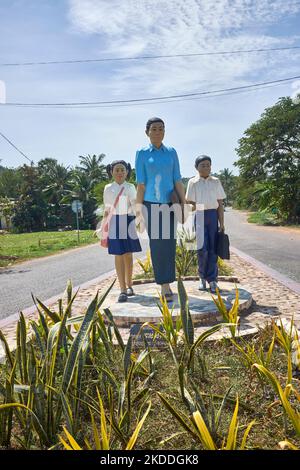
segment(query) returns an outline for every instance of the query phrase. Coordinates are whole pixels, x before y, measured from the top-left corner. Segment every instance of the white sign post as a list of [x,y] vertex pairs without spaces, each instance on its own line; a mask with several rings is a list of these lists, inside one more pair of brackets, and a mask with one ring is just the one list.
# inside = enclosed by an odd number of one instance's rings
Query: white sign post
[[72,203],[71,207],[73,212],[76,213],[77,230],[78,244],[79,242],[79,220],[78,213],[81,209],[82,211],[82,202],[79,200],[74,200]]

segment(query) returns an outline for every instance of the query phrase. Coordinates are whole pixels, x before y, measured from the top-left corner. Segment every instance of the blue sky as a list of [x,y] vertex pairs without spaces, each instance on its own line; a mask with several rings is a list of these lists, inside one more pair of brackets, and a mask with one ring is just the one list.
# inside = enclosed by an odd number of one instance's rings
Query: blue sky
[[[0,0],[0,63],[13,62],[137,56],[145,55],[194,53],[205,51],[282,47],[300,45],[300,1],[291,0],[145,0]],[[79,155],[106,153],[106,163],[118,157],[134,163],[135,149],[148,144],[144,129],[146,120],[153,115],[161,116],[166,122],[165,143],[177,148],[183,176],[192,176],[194,172],[193,164],[196,156],[203,153],[212,156],[215,172],[227,166],[231,169],[236,157],[235,149],[246,128],[259,117],[266,107],[273,105],[279,97],[290,95],[300,88],[300,81],[241,94],[172,103],[150,104],[132,107],[75,109],[25,109],[0,105],[0,131],[13,141],[23,152],[35,161],[47,157],[53,157],[67,165],[77,165]],[[0,67],[0,81],[5,84],[7,102],[57,102],[129,99],[196,92],[244,85],[300,75],[300,50],[235,55],[85,64],[72,64],[23,67]],[[15,167],[27,162],[0,137],[0,157],[2,165]]]

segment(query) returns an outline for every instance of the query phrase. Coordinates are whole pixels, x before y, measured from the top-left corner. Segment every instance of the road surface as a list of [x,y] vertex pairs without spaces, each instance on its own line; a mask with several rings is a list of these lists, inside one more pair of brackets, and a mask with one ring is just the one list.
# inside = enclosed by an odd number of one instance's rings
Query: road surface
[[[97,244],[66,251],[60,254],[24,262],[8,268],[0,269],[0,319],[5,318],[26,308],[32,306],[33,302],[31,296],[31,292],[41,300],[45,300],[61,293],[65,290],[68,279],[71,279],[74,287],[89,281],[105,273],[114,269],[114,256],[108,254],[107,250],[103,249]],[[146,244],[142,243],[144,249],[143,253],[136,253],[135,257],[144,257]]]
[[225,229],[229,236],[231,245],[286,276],[296,281],[300,282],[300,229],[284,227],[261,226],[247,223],[247,215],[246,213],[230,209],[226,209],[225,214]]

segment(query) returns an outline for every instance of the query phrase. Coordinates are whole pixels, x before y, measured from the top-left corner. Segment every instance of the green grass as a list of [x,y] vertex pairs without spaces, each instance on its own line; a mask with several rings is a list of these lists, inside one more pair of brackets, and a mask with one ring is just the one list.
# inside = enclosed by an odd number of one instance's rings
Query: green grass
[[260,225],[279,225],[280,223],[279,219],[274,214],[266,212],[254,212],[248,217],[247,221],[250,223],[254,223]]
[[[248,444],[249,449],[279,449],[278,442],[287,438],[299,446],[299,441],[295,436],[292,427],[288,424],[288,433],[285,434],[282,409],[279,405],[270,410],[268,408],[277,398],[268,384],[263,391],[257,375],[243,365],[240,354],[230,342],[224,339],[216,342],[205,342],[203,350],[208,371],[206,380],[201,379],[197,364],[193,376],[193,377],[201,392],[208,394],[224,395],[230,386],[233,386],[230,395],[234,400],[238,392],[240,400],[239,421],[242,430],[255,418],[256,423],[249,435]],[[199,442],[195,441],[186,433],[181,433],[183,430],[161,402],[156,392],[161,392],[175,408],[176,410],[185,414],[190,414],[182,401],[179,386],[177,370],[169,352],[162,350],[152,352],[155,365],[156,373],[151,381],[150,390],[152,409],[146,421],[138,441],[137,449],[164,449],[168,450],[201,449]],[[283,379],[286,373],[286,361],[281,349],[276,344],[274,351],[271,365],[271,369]],[[264,344],[268,346],[271,340],[271,330],[267,327],[252,337],[249,342],[256,345]],[[234,405],[228,402],[222,420],[221,428],[225,432],[232,416]],[[116,375],[120,366],[118,359],[114,366]],[[166,440],[171,436],[180,432],[181,434],[170,440]],[[91,430],[91,424],[87,421],[85,429]],[[300,382],[295,380],[294,384],[298,391]],[[194,394],[189,386],[189,391]],[[220,399],[215,402],[220,404]]]
[[[278,443],[286,438],[299,447],[299,442],[289,422],[285,430],[283,413],[280,405],[271,406],[277,399],[271,387],[266,385],[264,390],[255,373],[244,366],[240,355],[232,344],[227,340],[222,340],[215,342],[206,342],[202,348],[208,371],[205,381],[201,378],[196,364],[193,377],[201,392],[208,395],[224,395],[231,385],[230,396],[234,402],[227,402],[221,423],[221,430],[226,434],[232,415],[237,392],[240,400],[239,415],[239,422],[240,428],[238,440],[249,422],[255,419],[256,423],[249,435],[247,442],[247,448],[253,450],[259,449],[272,450],[279,450]],[[152,403],[152,408],[137,441],[136,449],[193,450],[201,450],[202,446],[183,430],[159,399],[157,392],[161,392],[178,412],[189,414],[183,402],[180,394],[177,371],[169,352],[162,350],[152,352],[156,372],[150,383],[150,395]],[[106,385],[101,374],[101,365],[96,363],[87,368],[84,380],[86,392],[92,397],[96,399],[96,386],[100,389],[102,396],[106,397]],[[270,368],[283,382],[286,374],[286,361],[281,349],[276,344]],[[92,442],[93,431],[88,410],[83,410],[82,415],[82,426],[80,444],[85,447],[83,440],[85,436]],[[258,346],[263,343],[268,345],[271,339],[270,334],[267,327],[248,341]],[[111,371],[117,376],[122,376],[122,355],[116,347],[114,362],[110,364]],[[1,368],[4,373],[5,366],[0,364],[0,383],[4,384],[4,374],[1,378]],[[294,385],[299,392],[299,380],[294,380]],[[13,439],[12,448],[19,448],[18,443]],[[13,428],[13,435],[18,435],[18,428]],[[138,415],[133,411],[135,423],[138,419]],[[216,405],[220,404],[220,399],[215,399]],[[134,387],[138,390],[138,381]],[[169,437],[180,434],[169,440]],[[205,402],[209,406],[209,398]],[[194,394],[189,386],[189,391]]]
[[[287,437],[298,446],[300,444],[289,425],[288,436],[284,433],[283,418],[281,407],[277,407],[272,411],[267,410],[271,403],[276,400],[271,388],[267,387],[268,396],[263,390],[256,376],[242,365],[240,356],[232,346],[227,341],[219,341],[215,343],[205,343],[204,350],[208,370],[207,381],[196,380],[201,391],[208,394],[224,395],[229,387],[233,386],[230,395],[233,399],[239,393],[240,403],[239,418],[240,426],[246,426],[251,420],[255,419],[257,423],[249,434],[248,445],[249,449],[279,449],[278,443]],[[145,449],[164,449],[168,450],[179,449],[201,449],[201,445],[195,441],[186,433],[181,434],[173,439],[162,444],[167,438],[183,430],[164,407],[155,392],[159,391],[164,394],[172,405],[179,411],[188,414],[187,410],[182,402],[178,385],[177,372],[169,355],[162,351],[155,354],[157,373],[152,382],[152,392],[151,396],[153,407],[142,432],[138,448]],[[285,371],[285,363],[280,351],[277,347],[274,354],[273,368],[282,375]],[[225,431],[228,427],[233,411],[233,406],[228,404],[222,419],[221,429]],[[216,366],[228,368],[216,370]]]
[[298,224],[292,224],[286,221],[281,219],[274,214],[273,214],[269,212],[263,212],[257,211],[259,212],[254,212],[249,215],[247,219],[248,223],[254,223],[259,225],[272,226],[283,226],[288,228],[299,229],[300,229],[300,225]]
[[97,239],[93,236],[94,230],[86,230],[84,231],[80,231],[80,239],[79,244],[77,238],[77,231],[59,232],[39,232],[19,234],[12,234],[0,235],[0,267],[8,266],[22,261],[49,255],[54,254],[63,250],[74,248],[80,246],[96,243]]

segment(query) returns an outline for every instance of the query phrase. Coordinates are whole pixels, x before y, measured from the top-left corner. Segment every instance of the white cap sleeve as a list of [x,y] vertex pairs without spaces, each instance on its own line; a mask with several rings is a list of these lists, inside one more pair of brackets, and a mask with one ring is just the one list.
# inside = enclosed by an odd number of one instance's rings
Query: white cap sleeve
[[130,202],[134,202],[136,198],[137,192],[135,186],[133,184],[129,184],[128,190],[128,194]]
[[189,201],[196,202],[196,198],[195,189],[192,179],[191,178],[188,182],[188,184],[186,194],[186,200]]
[[109,206],[110,204],[108,197],[108,193],[109,187],[107,184],[104,188],[103,195],[103,202],[105,206]]
[[221,199],[226,199],[226,193],[225,193],[221,182],[218,178],[217,194],[217,198],[218,200]]

